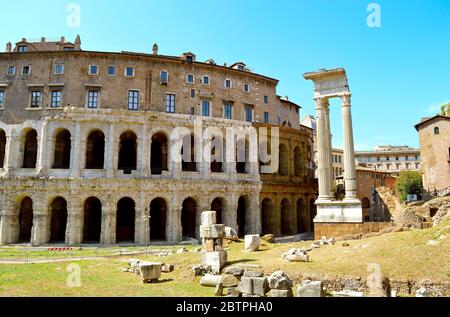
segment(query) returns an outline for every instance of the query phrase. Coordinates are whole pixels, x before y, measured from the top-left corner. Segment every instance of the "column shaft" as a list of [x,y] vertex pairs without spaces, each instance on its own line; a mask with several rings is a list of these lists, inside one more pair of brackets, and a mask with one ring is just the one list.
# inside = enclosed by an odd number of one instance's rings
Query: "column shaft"
[[328,121],[327,110],[329,106],[328,100],[323,98],[315,98],[317,110],[317,135],[318,165],[319,187],[319,194],[318,201],[326,201],[331,200],[330,191],[330,176],[331,158],[329,154],[330,152],[329,134],[327,130]]
[[344,166],[345,174],[344,172],[345,189],[346,193],[345,200],[357,200],[356,183],[356,171],[354,153],[353,126],[352,128],[351,101],[351,94],[346,94],[341,97],[342,101],[342,118],[343,122],[344,142]]

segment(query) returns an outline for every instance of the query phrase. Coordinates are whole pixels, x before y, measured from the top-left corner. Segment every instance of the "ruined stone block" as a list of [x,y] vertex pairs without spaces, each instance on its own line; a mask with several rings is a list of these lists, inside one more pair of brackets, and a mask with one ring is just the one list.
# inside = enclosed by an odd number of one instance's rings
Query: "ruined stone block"
[[140,264],[140,273],[142,277],[143,283],[147,283],[157,281],[161,276],[161,270],[162,264],[160,263],[151,263],[148,262]]
[[245,251],[248,252],[254,252],[258,250],[260,245],[260,235],[246,235],[245,238]]

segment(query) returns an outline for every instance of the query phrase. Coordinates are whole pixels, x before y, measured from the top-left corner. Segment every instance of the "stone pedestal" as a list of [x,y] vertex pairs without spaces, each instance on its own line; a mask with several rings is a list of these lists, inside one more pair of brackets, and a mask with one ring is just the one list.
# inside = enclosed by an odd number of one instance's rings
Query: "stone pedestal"
[[201,264],[206,267],[211,266],[213,273],[220,274],[221,270],[227,262],[227,253],[223,249],[223,240],[225,236],[225,225],[221,224],[216,224],[216,211],[206,211],[201,214],[201,219],[202,223],[200,227],[200,236],[202,240],[203,250],[201,254]]
[[201,264],[205,266],[210,266],[214,274],[215,273],[220,274],[221,271],[227,262],[227,252],[225,251],[213,251],[215,252],[202,251],[201,254]]
[[349,200],[347,201],[324,201],[316,202],[317,208],[317,215],[314,220],[314,223],[363,223],[363,218],[362,205],[359,200],[355,200],[351,201]]

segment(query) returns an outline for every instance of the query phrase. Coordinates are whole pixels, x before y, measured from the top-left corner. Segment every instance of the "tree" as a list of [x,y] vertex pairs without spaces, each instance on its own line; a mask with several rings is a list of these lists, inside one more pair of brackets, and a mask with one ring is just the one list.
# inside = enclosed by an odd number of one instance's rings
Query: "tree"
[[396,189],[401,201],[405,202],[408,195],[417,195],[418,199],[422,199],[423,187],[422,177],[419,172],[411,171],[405,171],[400,173],[400,176],[396,184]]
[[450,115],[450,103],[447,104],[442,106],[441,109],[441,115]]

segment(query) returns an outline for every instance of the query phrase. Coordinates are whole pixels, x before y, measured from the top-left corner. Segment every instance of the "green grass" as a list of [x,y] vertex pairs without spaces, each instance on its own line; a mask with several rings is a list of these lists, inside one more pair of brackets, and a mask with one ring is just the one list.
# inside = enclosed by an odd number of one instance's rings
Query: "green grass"
[[[93,260],[74,261],[81,266],[81,288],[70,288],[65,284],[68,276],[67,267],[73,261],[45,264],[0,264],[0,296],[158,296],[212,296],[215,290],[199,286],[199,277],[194,277],[191,269],[192,265],[199,263],[200,254],[193,251],[194,247],[186,247],[192,252],[165,257],[138,255],[140,256],[118,256]],[[390,234],[357,241],[349,241],[350,247],[343,247],[341,241],[333,246],[324,246],[310,252],[311,263],[290,263],[282,260],[281,254],[292,247],[302,247],[309,246],[311,242],[303,242],[292,244],[277,245],[267,244],[262,251],[251,253],[243,253],[243,243],[232,243],[228,252],[228,259],[232,263],[260,264],[267,275],[279,269],[286,272],[294,281],[299,282],[299,274],[304,273],[330,277],[335,276],[367,277],[367,264],[378,263],[381,267],[382,273],[394,280],[409,279],[418,281],[423,279],[450,282],[450,221],[446,221],[442,226],[435,228]],[[159,284],[143,284],[139,276],[122,272],[119,268],[127,266],[126,260],[133,257],[145,260],[170,263],[175,265],[175,271],[169,274],[163,274]],[[438,246],[426,245],[430,239],[438,239],[442,236],[448,236],[440,241]],[[79,251],[82,256],[91,255],[93,250],[85,249]],[[15,249],[11,252],[20,257],[20,250]],[[143,248],[117,248],[137,251]],[[151,247],[152,251],[163,247]],[[175,250],[181,247],[168,247]]]

